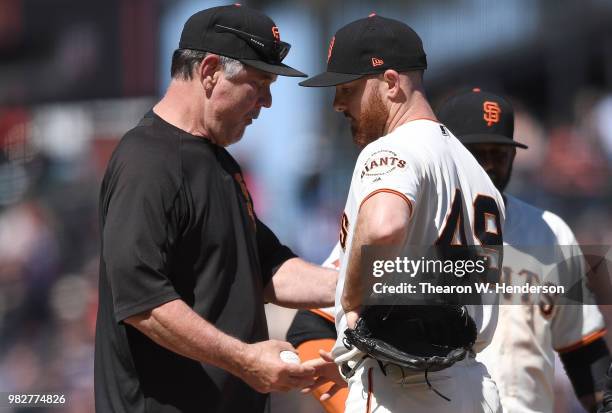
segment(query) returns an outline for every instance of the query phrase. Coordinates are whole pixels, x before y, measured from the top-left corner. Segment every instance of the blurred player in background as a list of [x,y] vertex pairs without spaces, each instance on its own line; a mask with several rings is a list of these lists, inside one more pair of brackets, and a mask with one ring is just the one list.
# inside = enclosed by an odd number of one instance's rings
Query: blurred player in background
[[[498,324],[492,343],[477,356],[486,365],[497,384],[505,412],[552,412],[554,404],[554,351],[558,352],[578,398],[587,411],[594,412],[601,397],[601,386],[611,359],[604,338],[605,332],[603,318],[596,305],[555,305],[552,299],[544,297],[543,301],[530,305],[501,305]],[[552,270],[567,273],[571,278],[565,285],[584,282],[585,276],[585,264],[572,231],[561,218],[551,212],[541,210],[504,192],[506,219],[503,244],[511,246],[504,253],[503,281],[514,285],[543,282]],[[477,89],[451,97],[437,111],[438,117],[473,154],[491,178],[498,189],[503,192],[509,182],[517,147],[527,149],[525,145],[514,140],[514,115],[512,106],[505,98]],[[548,256],[556,256],[557,261],[549,265]]]

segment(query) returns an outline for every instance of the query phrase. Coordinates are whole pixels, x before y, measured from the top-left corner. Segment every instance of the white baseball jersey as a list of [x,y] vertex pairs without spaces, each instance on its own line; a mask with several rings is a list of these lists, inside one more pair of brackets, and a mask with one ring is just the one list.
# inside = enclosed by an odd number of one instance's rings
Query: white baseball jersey
[[[551,306],[547,296],[543,296],[536,305],[501,305],[498,324],[492,343],[476,357],[485,364],[498,386],[504,412],[552,412],[554,404],[554,349],[560,353],[578,348],[604,335],[604,324],[602,316],[595,305],[569,305]],[[584,274],[584,263],[572,231],[561,218],[549,212],[538,209],[506,194],[506,220],[503,236],[505,244],[511,246],[504,248],[503,281],[518,285],[528,282],[533,283],[546,279],[553,282],[558,275],[554,267],[574,278],[574,282],[580,282]],[[517,297],[508,296],[504,299],[514,302]],[[562,267],[555,266],[560,262],[564,263]],[[564,285],[572,284],[565,280]]]
[[[443,235],[449,244],[482,245],[481,238],[489,234],[500,235],[504,220],[503,199],[487,175],[467,149],[440,123],[425,118],[403,124],[387,135],[376,140],[365,147],[358,157],[341,223],[340,243],[342,248],[340,255],[340,271],[336,294],[335,316],[338,338],[332,354],[337,357],[347,351],[343,344],[344,332],[347,327],[346,318],[340,303],[359,207],[370,197],[380,192],[395,193],[409,204],[411,212],[405,245],[433,246]],[[476,352],[487,345],[493,333],[497,317],[497,306],[468,306],[468,310],[476,322],[479,332],[475,348]],[[474,227],[483,229],[479,235],[474,233]]]

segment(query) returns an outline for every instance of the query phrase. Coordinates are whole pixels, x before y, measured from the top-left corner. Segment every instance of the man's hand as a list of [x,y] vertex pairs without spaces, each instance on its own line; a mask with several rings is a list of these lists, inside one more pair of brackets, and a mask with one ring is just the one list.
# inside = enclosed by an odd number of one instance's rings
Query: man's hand
[[305,365],[285,363],[280,358],[280,352],[286,350],[297,352],[289,343],[276,340],[271,340],[248,345],[245,356],[246,362],[238,376],[258,392],[265,393],[273,391],[288,391],[294,388],[302,388],[313,384],[315,371],[314,367]]
[[332,382],[333,384],[327,391],[320,396],[320,401],[324,401],[334,396],[338,391],[347,386],[347,384],[340,374],[337,366],[331,354],[323,350],[319,350],[320,358],[309,360],[303,363],[303,366],[313,367],[315,370],[316,381],[312,385],[302,389],[302,393],[308,393],[319,386],[327,382]]

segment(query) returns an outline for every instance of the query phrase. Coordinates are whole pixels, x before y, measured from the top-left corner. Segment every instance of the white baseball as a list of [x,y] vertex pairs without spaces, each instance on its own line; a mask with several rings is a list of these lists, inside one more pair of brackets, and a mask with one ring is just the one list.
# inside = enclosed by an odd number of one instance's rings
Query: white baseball
[[300,364],[301,362],[300,358],[299,357],[295,352],[286,350],[280,352],[280,358],[283,362],[293,364]]

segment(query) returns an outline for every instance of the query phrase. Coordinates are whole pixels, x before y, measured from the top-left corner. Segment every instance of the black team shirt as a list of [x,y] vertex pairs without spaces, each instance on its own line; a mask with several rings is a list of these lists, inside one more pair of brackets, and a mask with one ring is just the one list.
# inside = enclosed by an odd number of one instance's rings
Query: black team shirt
[[139,124],[122,138],[109,163],[101,188],[99,208],[102,245],[99,286],[99,304],[96,331],[95,368],[96,412],[146,413],[167,412],[259,412],[264,410],[266,398],[226,371],[179,355],[163,348],[122,320],[175,299],[181,299],[197,313],[222,331],[250,344],[268,339],[263,297],[263,289],[281,264],[294,256],[256,216],[238,164],[225,149],[203,138],[191,135],[167,123],[150,111]]

